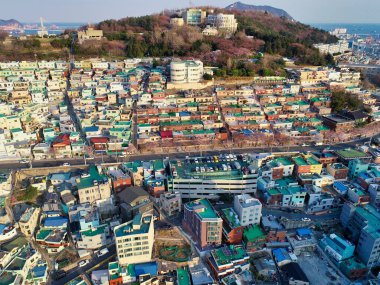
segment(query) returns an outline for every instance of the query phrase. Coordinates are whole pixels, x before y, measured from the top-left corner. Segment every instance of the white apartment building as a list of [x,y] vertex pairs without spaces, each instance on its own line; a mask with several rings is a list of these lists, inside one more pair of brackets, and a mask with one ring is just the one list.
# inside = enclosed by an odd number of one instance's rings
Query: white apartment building
[[347,41],[341,40],[336,43],[332,44],[317,44],[313,46],[317,48],[318,48],[320,52],[320,53],[324,54],[328,54],[328,53],[332,54],[343,53],[347,51],[350,51],[349,44]]
[[229,33],[234,33],[237,31],[238,23],[233,14],[226,14],[221,13],[217,14],[214,14],[208,15],[207,19],[207,23],[217,28],[217,29],[225,31]]
[[195,83],[200,82],[202,78],[204,73],[203,63],[200,61],[187,61],[173,60],[170,65],[171,83],[175,84],[190,83]]
[[151,260],[154,238],[154,219],[153,215],[145,215],[137,214],[132,220],[114,228],[114,233],[119,264],[123,266],[132,263],[138,263],[147,262]]
[[240,222],[242,226],[245,226],[253,224],[259,224],[261,219],[262,214],[261,213],[262,209],[262,205],[260,201],[257,199],[248,194],[243,194],[241,195],[236,195],[234,198],[234,209],[238,215],[239,217]]

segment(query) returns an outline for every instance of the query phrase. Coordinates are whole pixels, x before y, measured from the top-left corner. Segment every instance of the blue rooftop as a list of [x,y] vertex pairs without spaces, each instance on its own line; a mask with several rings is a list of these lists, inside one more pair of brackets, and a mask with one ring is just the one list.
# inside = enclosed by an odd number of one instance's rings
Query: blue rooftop
[[275,249],[272,251],[274,256],[277,261],[277,262],[281,262],[285,260],[287,260],[287,258],[284,253],[284,249],[280,248],[276,249]]
[[44,227],[53,227],[51,228],[58,227],[66,227],[68,222],[68,219],[63,217],[49,217],[45,219],[44,223]]
[[32,269],[34,278],[36,278],[43,277],[45,274],[47,269],[47,265],[39,265],[37,266],[36,266]]
[[135,270],[136,276],[144,275],[145,274],[149,274],[152,276],[157,276],[158,268],[157,262],[149,262],[147,263],[143,263],[135,264],[134,268]]
[[89,126],[91,127],[86,127],[84,128],[84,132],[95,132],[99,131],[99,127],[97,126]]
[[302,229],[297,229],[297,231],[296,231],[298,236],[302,237],[303,236],[310,236],[312,233],[310,229],[306,228],[300,228]]

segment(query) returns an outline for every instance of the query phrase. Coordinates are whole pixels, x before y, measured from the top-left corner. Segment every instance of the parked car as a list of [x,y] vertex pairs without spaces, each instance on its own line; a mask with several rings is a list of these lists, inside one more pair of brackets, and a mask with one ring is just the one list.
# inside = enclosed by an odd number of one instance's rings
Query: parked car
[[68,163],[63,163],[62,166],[67,167],[71,165]]
[[89,260],[87,259],[85,260],[83,260],[78,263],[79,268],[80,267],[83,267],[87,265],[88,263],[89,265]]

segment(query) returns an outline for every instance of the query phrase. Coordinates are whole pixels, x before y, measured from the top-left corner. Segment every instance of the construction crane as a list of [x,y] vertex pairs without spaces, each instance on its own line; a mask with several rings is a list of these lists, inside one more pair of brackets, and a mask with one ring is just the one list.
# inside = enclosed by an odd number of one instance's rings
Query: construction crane
[[40,30],[37,31],[38,36],[41,37],[48,36],[48,32],[46,28],[45,29],[43,22],[44,20],[41,16],[40,18],[40,22],[41,26]]
[[41,30],[44,30],[45,28],[43,22],[44,19],[41,17],[40,18]]

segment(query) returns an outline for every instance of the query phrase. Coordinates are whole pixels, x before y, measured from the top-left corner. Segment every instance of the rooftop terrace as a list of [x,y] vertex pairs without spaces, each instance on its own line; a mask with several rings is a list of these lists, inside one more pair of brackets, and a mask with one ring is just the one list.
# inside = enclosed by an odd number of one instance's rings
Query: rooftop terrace
[[103,175],[99,174],[98,170],[95,165],[91,165],[89,168],[89,177],[83,178],[81,178],[79,183],[78,184],[78,189],[82,189],[91,187],[94,185],[94,181],[96,181],[99,183],[103,183],[107,181],[108,181],[108,179],[106,175]]
[[185,208],[186,207],[196,212],[201,219],[218,219],[219,217],[216,213],[212,207],[210,203],[207,199],[198,199],[200,200],[193,201],[185,204]]
[[232,209],[234,208],[225,208],[227,209],[222,209],[224,216],[228,222],[232,229],[235,228],[240,227],[241,225],[240,220],[239,222],[238,216],[234,210]]
[[367,157],[368,155],[365,153],[364,152],[349,148],[342,150],[337,150],[336,153],[342,157],[346,159],[350,159],[359,158]]
[[231,246],[226,246],[222,248],[216,249],[211,252],[211,254],[215,261],[218,266],[222,266],[233,262],[239,260],[246,259],[248,256],[246,252],[243,248],[230,245]]
[[143,234],[147,234],[149,231],[150,226],[153,221],[153,216],[149,215],[150,216],[144,216],[144,217],[140,214],[139,214],[135,216],[133,220],[119,226],[114,229],[114,230],[116,237],[121,237],[131,235]]

